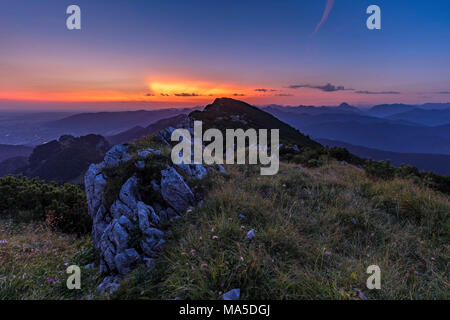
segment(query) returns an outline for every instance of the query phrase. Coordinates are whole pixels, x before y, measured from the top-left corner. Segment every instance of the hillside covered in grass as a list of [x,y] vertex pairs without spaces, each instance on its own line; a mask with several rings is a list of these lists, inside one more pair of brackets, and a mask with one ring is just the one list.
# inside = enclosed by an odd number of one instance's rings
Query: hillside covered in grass
[[[450,201],[448,196],[404,179],[374,180],[354,166],[331,162],[321,167],[309,169],[294,164],[283,164],[277,177],[261,177],[255,167],[227,167],[228,174],[223,177],[203,180],[198,186],[206,192],[204,203],[174,223],[164,251],[158,259],[154,269],[148,269],[144,264],[136,269],[123,280],[120,289],[109,298],[116,299],[217,299],[223,292],[240,287],[242,299],[379,299],[448,299],[448,266]],[[19,277],[17,281],[4,280],[0,286],[0,297],[5,298],[76,298],[81,299],[100,298],[95,289],[101,279],[97,268],[83,271],[83,289],[77,293],[64,290],[64,263],[92,263],[95,255],[88,239],[61,242],[62,235],[38,230],[32,239],[27,234],[27,226],[6,227],[3,219],[0,237],[10,243],[0,245],[0,274]],[[369,291],[366,287],[367,267],[374,264],[380,266],[382,274],[382,290]],[[246,233],[255,229],[255,238],[249,240]],[[5,263],[15,256],[15,266]]]
[[[241,288],[242,299],[360,299],[364,296],[370,299],[448,299],[448,259],[450,202],[448,197],[429,189],[417,186],[408,180],[372,181],[361,171],[353,166],[331,163],[318,169],[308,169],[295,165],[283,165],[277,177],[261,177],[254,168],[246,167],[229,168],[229,175],[218,181],[210,182],[211,188],[204,205],[178,221],[165,250],[154,271],[149,272],[144,268],[137,269],[127,277],[115,297],[129,299],[145,298],[154,299],[215,299],[223,293],[234,288]],[[369,291],[366,287],[366,268],[371,265],[378,265],[382,272],[382,290]],[[247,232],[255,230],[255,238],[248,241]]]

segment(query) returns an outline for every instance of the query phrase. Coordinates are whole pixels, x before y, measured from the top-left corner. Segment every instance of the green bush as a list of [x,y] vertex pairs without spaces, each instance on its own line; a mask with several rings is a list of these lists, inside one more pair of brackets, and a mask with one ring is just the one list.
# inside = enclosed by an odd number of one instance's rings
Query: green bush
[[85,194],[79,187],[69,184],[60,185],[54,184],[47,184],[37,178],[31,179],[21,176],[17,177],[9,176],[0,178],[0,218],[10,218],[18,222],[45,221],[52,230],[81,235],[89,233],[91,229],[91,220],[87,212],[87,204]]
[[403,165],[399,167],[395,167],[391,166],[390,161],[374,161],[370,159],[365,162],[364,168],[367,175],[372,178],[376,178],[384,180],[391,180],[394,178],[412,179],[416,184],[425,186],[441,192],[445,194],[450,194],[450,177],[436,174],[432,172],[420,172],[417,168],[410,165]]

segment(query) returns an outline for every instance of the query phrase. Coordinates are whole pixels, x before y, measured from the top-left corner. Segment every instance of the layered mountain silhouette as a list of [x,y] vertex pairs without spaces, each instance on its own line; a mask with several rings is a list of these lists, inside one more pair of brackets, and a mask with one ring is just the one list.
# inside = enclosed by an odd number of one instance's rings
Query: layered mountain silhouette
[[[21,145],[36,146],[57,139],[63,135],[83,136],[90,134],[97,134],[105,136],[111,136],[130,129],[137,126],[145,127],[160,120],[182,114],[187,114],[196,109],[194,108],[184,109],[172,108],[171,109],[145,110],[118,112],[108,112],[82,113],[69,116],[62,116],[58,119],[46,120],[47,117],[38,117],[33,115],[25,114],[16,117],[10,121],[8,119],[0,123],[0,143],[15,145]],[[33,118],[37,119],[33,123]]]
[[435,119],[440,118],[445,122],[445,116],[450,109],[436,110],[426,110],[404,105],[392,105],[391,107],[397,111],[407,108],[410,112],[393,114],[385,110],[389,107],[385,106],[378,106],[371,109],[380,110],[389,115],[385,118],[372,116],[370,110],[364,113],[346,113],[323,109],[321,114],[311,114],[295,111],[299,108],[279,108],[270,107],[264,109],[285,122],[316,139],[325,139],[336,140],[355,145],[387,151],[409,153],[450,154],[450,124],[430,126],[418,123],[426,121],[426,117],[414,116],[417,111],[420,115],[431,114]]
[[371,159],[378,161],[390,160],[392,165],[397,166],[409,164],[418,168],[423,171],[431,171],[443,175],[450,175],[450,155],[434,154],[410,153],[402,153],[385,151],[376,149],[353,145],[345,142],[323,139],[318,139],[318,142],[322,143],[324,146],[345,148],[346,149],[353,154],[362,158]]
[[145,136],[153,134],[170,126],[175,128],[180,127],[188,120],[188,116],[185,114],[181,114],[170,118],[160,120],[146,127],[137,126],[132,128],[128,130],[112,136],[107,137],[107,139],[111,145],[114,145],[126,142],[136,141],[140,139]]
[[[417,106],[399,104],[391,105],[379,105],[367,110],[354,107],[344,103],[335,107],[324,106],[320,107],[307,106],[287,107],[275,105],[259,108],[240,101],[228,98],[219,98],[202,110],[192,109],[169,109],[149,111],[87,113],[70,116],[56,121],[46,122],[44,126],[45,130],[52,128],[51,135],[65,130],[66,135],[36,147],[0,145],[0,175],[11,173],[21,173],[31,177],[38,177],[50,181],[76,181],[84,172],[89,164],[100,161],[109,147],[117,144],[136,141],[146,136],[154,134],[167,127],[182,127],[192,120],[201,120],[205,131],[210,128],[227,129],[280,129],[280,143],[320,149],[322,142],[326,145],[344,147],[357,156],[379,160],[390,159],[395,165],[412,164],[423,170],[430,170],[443,174],[448,174],[448,161],[450,154],[450,125],[449,120],[450,104],[429,104]],[[85,133],[104,133],[106,138],[100,135],[92,134],[75,138],[72,132]]]
[[450,123],[450,109],[438,110],[426,110],[417,108],[409,111],[388,116],[387,119],[398,120],[405,120],[410,122],[428,126],[438,126],[448,124]]

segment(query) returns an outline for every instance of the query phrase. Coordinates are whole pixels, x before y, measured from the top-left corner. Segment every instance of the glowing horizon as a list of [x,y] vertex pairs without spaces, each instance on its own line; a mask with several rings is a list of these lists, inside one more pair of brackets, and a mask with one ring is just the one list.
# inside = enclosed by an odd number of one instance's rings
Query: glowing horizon
[[[383,15],[383,30],[370,32],[365,26],[366,5],[362,3],[335,1],[302,1],[286,0],[283,5],[272,1],[265,1],[256,7],[250,3],[214,3],[204,0],[194,9],[187,2],[172,0],[162,3],[139,1],[131,3],[108,3],[108,11],[101,1],[77,0],[78,5],[87,16],[80,31],[68,31],[65,27],[65,5],[55,0],[43,2],[17,1],[0,3],[0,29],[8,31],[3,34],[0,59],[0,110],[11,108],[9,101],[40,102],[61,102],[60,108],[64,110],[66,103],[99,102],[148,103],[149,108],[159,104],[169,104],[191,106],[208,104],[217,97],[235,98],[257,105],[277,104],[286,105],[338,105],[344,102],[354,105],[372,105],[384,103],[401,103],[450,102],[450,42],[441,40],[449,37],[449,21],[444,13],[450,11],[450,2],[439,0],[440,10],[436,10],[436,5],[427,2],[413,3],[407,6],[383,0],[378,3],[388,15]],[[423,21],[421,25],[410,24],[414,20]]]

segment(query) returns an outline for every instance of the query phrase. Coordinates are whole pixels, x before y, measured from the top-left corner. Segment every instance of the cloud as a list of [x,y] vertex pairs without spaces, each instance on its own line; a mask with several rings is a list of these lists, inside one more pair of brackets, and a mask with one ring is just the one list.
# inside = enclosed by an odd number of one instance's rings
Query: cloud
[[234,93],[233,96],[237,97],[239,96],[243,97],[241,96],[245,96],[245,94]]
[[394,91],[381,91],[377,92],[373,91],[355,91],[355,93],[360,94],[375,95],[379,94],[383,94],[387,95],[392,94],[392,95],[401,94],[400,92]]
[[174,96],[181,97],[197,97],[201,95],[194,93],[177,93],[173,95],[176,95]]
[[450,94],[450,91],[440,91],[442,92],[438,92],[436,93],[441,94],[445,95]]
[[152,93],[148,93],[144,96],[151,97],[156,95]]
[[354,90],[352,89],[345,89],[344,86],[336,86],[329,83],[323,86],[316,85],[304,84],[291,85],[287,88],[292,89],[308,88],[321,90],[325,92],[331,92],[349,90]]
[[277,94],[276,96],[281,97],[286,97],[295,96],[293,94],[283,93],[279,93],[281,94]]
[[267,92],[270,90],[263,88],[258,88],[260,89],[256,89],[253,91],[258,92]]
[[330,12],[331,12],[334,2],[334,0],[327,0],[327,1],[324,12],[323,13],[322,17],[320,21],[317,25],[314,31],[315,34],[325,22],[326,21],[328,17]]
[[167,97],[171,95],[168,94],[162,93],[159,95]]

